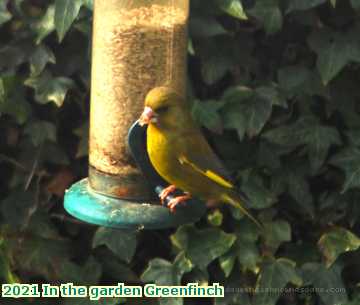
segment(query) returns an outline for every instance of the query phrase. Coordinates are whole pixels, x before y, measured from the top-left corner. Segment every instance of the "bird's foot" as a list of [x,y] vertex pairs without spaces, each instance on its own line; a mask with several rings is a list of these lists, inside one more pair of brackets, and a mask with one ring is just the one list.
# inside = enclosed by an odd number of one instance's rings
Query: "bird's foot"
[[189,194],[184,194],[186,195],[179,196],[174,198],[169,201],[168,206],[171,212],[175,212],[175,210],[176,206],[187,201],[187,200],[191,199],[191,195]]
[[160,200],[163,205],[167,202],[165,201],[167,197],[168,196],[177,189],[176,188],[174,185],[171,185],[162,190],[160,194],[159,195]]

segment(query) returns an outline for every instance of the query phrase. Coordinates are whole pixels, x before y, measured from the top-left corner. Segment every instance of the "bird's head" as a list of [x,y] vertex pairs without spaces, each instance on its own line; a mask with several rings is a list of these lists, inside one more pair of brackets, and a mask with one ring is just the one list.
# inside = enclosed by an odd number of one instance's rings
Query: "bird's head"
[[151,90],[147,95],[145,99],[145,107],[139,121],[141,126],[151,124],[155,125],[159,128],[175,129],[180,127],[189,122],[189,114],[184,99],[180,96],[172,89],[168,87],[158,87]]

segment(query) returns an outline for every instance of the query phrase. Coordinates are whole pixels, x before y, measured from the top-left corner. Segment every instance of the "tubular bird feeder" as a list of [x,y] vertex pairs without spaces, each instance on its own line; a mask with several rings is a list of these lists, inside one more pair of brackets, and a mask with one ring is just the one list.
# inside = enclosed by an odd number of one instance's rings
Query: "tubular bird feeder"
[[189,0],[94,0],[94,6],[90,125],[89,156],[89,177],[73,185],[65,196],[65,209],[74,216],[90,223],[118,228],[162,228],[176,226],[183,223],[196,221],[205,212],[203,203],[193,200],[173,213],[166,207],[159,204],[158,195],[167,184],[160,177],[152,167],[146,152],[146,129],[139,126],[136,121],[143,109],[146,94],[155,87],[165,85],[171,87],[182,96],[186,96],[186,71],[187,35],[189,8]]

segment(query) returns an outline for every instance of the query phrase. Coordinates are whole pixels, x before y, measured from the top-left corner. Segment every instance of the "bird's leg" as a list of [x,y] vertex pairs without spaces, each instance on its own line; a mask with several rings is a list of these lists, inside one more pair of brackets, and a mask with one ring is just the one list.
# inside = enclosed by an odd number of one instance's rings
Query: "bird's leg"
[[162,190],[162,191],[159,195],[159,197],[161,201],[162,204],[164,204],[167,197],[169,195],[176,190],[176,189],[175,185],[171,185],[169,186]]
[[168,204],[168,206],[171,212],[175,212],[175,207],[180,204],[192,198],[190,194],[184,194],[186,195],[179,196],[172,199],[170,201]]

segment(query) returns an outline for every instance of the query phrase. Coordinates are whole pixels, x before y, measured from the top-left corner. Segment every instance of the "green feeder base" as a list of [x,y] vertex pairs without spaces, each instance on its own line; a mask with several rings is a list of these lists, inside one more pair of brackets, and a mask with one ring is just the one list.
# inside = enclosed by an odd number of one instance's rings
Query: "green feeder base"
[[158,204],[140,203],[127,201],[110,197],[93,192],[88,184],[88,179],[84,179],[74,184],[66,193],[64,200],[64,206],[68,213],[79,219],[92,224],[115,228],[140,229],[157,229],[175,227],[182,224],[196,222],[205,212],[205,206],[202,202],[195,200],[188,200],[184,206],[178,206],[175,212],[170,212],[169,208]]

